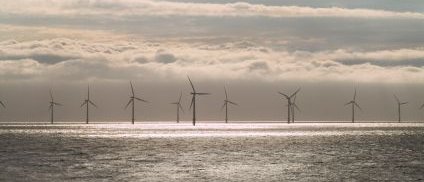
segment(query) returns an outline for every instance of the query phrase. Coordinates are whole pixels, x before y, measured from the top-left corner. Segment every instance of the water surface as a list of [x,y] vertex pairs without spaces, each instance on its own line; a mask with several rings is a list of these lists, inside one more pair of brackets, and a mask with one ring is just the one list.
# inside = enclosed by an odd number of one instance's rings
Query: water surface
[[172,123],[140,123],[135,125],[114,123],[78,124],[61,123],[56,125],[27,123],[0,123],[0,181],[151,181],[300,181],[336,181],[345,180],[360,181],[379,180],[402,181],[424,181],[424,123],[359,123],[351,124],[321,123],[317,124],[243,123],[231,124],[201,123],[194,127],[187,123],[178,124]]

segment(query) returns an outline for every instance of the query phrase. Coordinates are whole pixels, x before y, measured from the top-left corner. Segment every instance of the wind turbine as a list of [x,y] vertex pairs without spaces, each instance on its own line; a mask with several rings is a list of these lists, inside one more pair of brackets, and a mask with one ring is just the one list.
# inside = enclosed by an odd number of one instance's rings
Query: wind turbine
[[291,111],[292,110],[291,112],[292,116],[291,120],[292,118],[292,123],[294,123],[295,119],[295,109],[299,111],[300,113],[300,110],[296,103],[296,99],[297,95],[295,93],[295,97],[294,95],[293,99]]
[[227,91],[225,86],[224,85],[225,97],[224,103],[221,109],[222,110],[225,106],[225,123],[228,123],[228,103],[235,105],[239,105],[238,104],[229,100],[228,97]]
[[398,120],[399,124],[401,121],[401,106],[406,104],[409,102],[401,102],[397,96],[395,94],[394,97],[396,99],[398,106]]
[[345,106],[349,105],[350,103],[352,110],[352,123],[356,122],[355,121],[355,107],[360,108],[358,109],[362,110],[360,106],[357,104],[356,100],[356,96],[357,92],[355,88],[353,99],[354,100],[352,100],[345,104]]
[[87,89],[88,87],[87,92],[87,97],[83,102],[80,107],[84,107],[82,106],[86,105],[86,124],[90,123],[89,122],[89,106],[90,104],[95,107],[97,108],[97,107],[90,99],[90,89],[88,85]]
[[300,91],[300,88],[298,88],[295,92],[290,95],[290,96],[281,92],[277,92],[280,94],[284,96],[288,103],[287,108],[288,106],[288,110],[287,113],[288,111],[287,117],[288,115],[287,123],[290,124],[291,116],[292,105],[292,101],[291,101],[294,96]]
[[125,110],[131,103],[132,105],[132,124],[134,124],[135,118],[134,111],[135,113],[135,99],[143,102],[148,102],[148,101],[141,99],[135,96],[133,85],[131,81],[130,82],[131,90],[131,92],[132,96],[131,94],[130,99],[126,106],[125,105]]
[[189,81],[192,88],[192,92],[190,93],[192,96],[192,100],[190,106],[190,110],[193,106],[193,126],[195,126],[196,122],[196,95],[210,95],[210,93],[204,93],[196,92],[196,91],[192,82],[190,78],[188,77],[190,76],[187,76]]
[[180,118],[179,113],[180,115],[180,109],[181,109],[183,113],[184,111],[181,105],[182,92],[180,92],[180,94],[179,98],[177,102],[171,103],[169,104],[173,104],[176,105],[177,109],[177,123],[179,123]]
[[51,101],[49,102],[50,104],[49,109],[51,112],[51,124],[53,124],[54,120],[54,107],[55,105],[62,106],[62,104],[55,102],[54,101],[52,91],[50,88],[50,95]]

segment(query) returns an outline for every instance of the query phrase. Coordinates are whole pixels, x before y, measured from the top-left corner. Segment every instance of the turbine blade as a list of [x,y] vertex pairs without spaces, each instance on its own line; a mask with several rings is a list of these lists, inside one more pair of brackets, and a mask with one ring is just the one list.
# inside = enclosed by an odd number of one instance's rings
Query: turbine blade
[[63,106],[62,104],[54,102],[54,105]]
[[80,107],[82,107],[87,103],[86,99],[81,105]]
[[133,85],[131,81],[130,80],[131,91],[133,98],[135,95]]
[[297,109],[295,110],[298,110],[300,113],[301,111],[297,105],[296,104],[292,104],[293,107]]
[[182,91],[181,90],[180,95],[178,102],[179,104],[181,101],[182,95]]
[[53,105],[51,104],[50,103],[48,111],[49,110],[50,111],[52,109]]
[[233,104],[233,105],[237,105],[238,107],[238,104],[234,102],[227,100],[227,102]]
[[1,104],[3,108],[6,108],[5,104],[1,101],[0,102],[0,106]]
[[227,102],[224,102],[224,103],[221,108],[221,112],[227,104]]
[[352,101],[349,102],[344,105],[345,106],[346,106],[352,103]]
[[354,105],[360,109],[362,112],[362,108],[355,102],[354,101]]
[[195,89],[193,84],[189,76],[187,76],[193,91],[193,93],[195,93]]
[[356,101],[356,98],[357,92],[355,87],[353,100]]
[[178,103],[178,107],[180,108],[183,113],[184,113],[184,110],[180,103]]
[[201,95],[212,95],[209,93],[196,93],[194,94]]
[[88,84],[87,91],[87,100],[90,100],[90,89]]
[[90,100],[87,101],[92,105],[97,108],[97,105],[95,104]]
[[193,95],[191,103],[189,108],[191,111],[192,106],[194,102],[194,97],[195,99],[194,95]]
[[50,89],[50,96],[52,102],[53,100],[52,89]]
[[169,104],[176,104],[174,105],[180,104],[178,102],[174,102]]
[[289,99],[289,96],[281,92],[277,92],[282,95],[287,99]]
[[297,94],[300,90],[302,88],[298,88],[290,97],[291,98]]
[[132,101],[133,103],[133,99],[130,99],[128,103],[126,104],[125,109],[127,109],[127,108]]
[[394,97],[399,104],[400,102],[400,101],[396,95],[394,93]]
[[402,104],[400,105],[408,104],[408,102],[404,102],[399,104]]
[[419,109],[423,109],[424,108],[424,104],[422,105],[421,105]]
[[140,101],[148,103],[148,101],[142,99],[137,97],[134,98]]
[[228,96],[227,91],[225,86],[224,85],[225,96],[226,100],[228,100]]

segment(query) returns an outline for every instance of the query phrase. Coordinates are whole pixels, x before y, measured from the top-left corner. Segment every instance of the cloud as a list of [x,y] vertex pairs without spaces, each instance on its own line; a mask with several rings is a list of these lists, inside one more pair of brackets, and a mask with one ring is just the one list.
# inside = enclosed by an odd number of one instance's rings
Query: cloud
[[154,60],[160,63],[167,64],[175,62],[178,59],[171,53],[167,52],[164,50],[161,49],[157,51],[155,55],[155,56]]
[[396,18],[419,19],[424,19],[424,14],[416,12],[399,12],[382,10],[366,9],[351,9],[335,7],[325,8],[319,8],[296,6],[269,6],[261,4],[253,4],[244,2],[228,3],[224,4],[202,3],[175,2],[165,1],[139,0],[123,0],[119,1],[111,0],[83,0],[73,1],[51,0],[17,0],[4,2],[0,8],[0,12],[4,14],[40,16],[66,16],[70,17],[87,16],[109,17],[114,18],[127,16],[172,16],[176,15],[181,16],[230,16],[247,17],[254,16],[277,17],[340,17],[363,18],[367,19],[372,18]]
[[[424,60],[424,49],[420,48],[412,49],[384,50],[368,52],[351,51],[341,49],[316,52],[298,51],[291,52],[283,50],[278,51],[251,43],[247,46],[245,41],[213,45],[198,46],[186,43],[172,43],[130,42],[124,43],[80,41],[68,39],[49,39],[40,41],[8,41],[0,42],[0,81],[29,81],[33,80],[46,81],[59,79],[71,81],[98,80],[108,80],[125,81],[133,79],[164,81],[184,79],[187,74],[196,75],[197,79],[266,81],[270,82],[283,80],[314,81],[344,81],[367,82],[423,82],[424,65],[419,61],[410,60]],[[212,47],[206,50],[205,47]]]

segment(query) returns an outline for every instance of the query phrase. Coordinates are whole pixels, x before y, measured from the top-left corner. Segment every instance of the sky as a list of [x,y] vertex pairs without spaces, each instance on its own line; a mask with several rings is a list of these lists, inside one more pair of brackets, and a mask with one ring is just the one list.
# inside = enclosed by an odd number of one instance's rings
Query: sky
[[84,119],[84,111],[80,106],[85,97],[87,85],[91,88],[91,98],[100,107],[92,110],[92,121],[124,121],[130,119],[130,110],[123,110],[130,93],[129,81],[133,81],[137,95],[151,103],[136,103],[136,120],[141,121],[170,121],[175,119],[176,107],[168,103],[176,101],[181,91],[183,95],[182,103],[185,111],[182,115],[182,120],[190,120],[190,86],[186,78],[189,74],[198,91],[209,92],[213,95],[198,97],[198,120],[222,121],[225,115],[221,110],[224,98],[224,85],[227,89],[231,100],[239,104],[230,108],[230,120],[245,121],[286,121],[286,102],[277,92],[290,93],[301,87],[296,102],[302,111],[296,113],[298,120],[311,121],[337,121],[350,119],[350,108],[343,105],[352,99],[354,90],[357,89],[357,100],[363,111],[357,113],[357,119],[364,121],[397,121],[397,106],[393,94],[410,103],[402,107],[403,120],[420,121],[424,120],[424,110],[418,110],[424,102],[424,2],[420,0],[399,1],[395,0],[256,0],[244,1],[222,0],[170,0],[166,1],[142,0],[0,0],[0,93],[0,100],[6,104],[6,109],[0,109],[0,121],[49,121],[49,90],[52,89],[55,100],[64,105],[55,109],[57,121],[79,121]]

